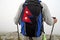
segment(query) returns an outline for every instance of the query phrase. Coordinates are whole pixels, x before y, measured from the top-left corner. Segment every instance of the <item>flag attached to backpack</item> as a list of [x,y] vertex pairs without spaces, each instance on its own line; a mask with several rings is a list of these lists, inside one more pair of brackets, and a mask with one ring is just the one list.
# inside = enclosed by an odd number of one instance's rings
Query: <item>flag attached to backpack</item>
[[23,4],[23,8],[20,19],[22,19],[18,21],[20,22],[22,28],[21,29],[21,33],[26,36],[33,37],[39,37],[41,35],[43,28],[43,18],[42,11],[42,7],[39,1],[35,1],[31,0],[32,1],[27,1]]

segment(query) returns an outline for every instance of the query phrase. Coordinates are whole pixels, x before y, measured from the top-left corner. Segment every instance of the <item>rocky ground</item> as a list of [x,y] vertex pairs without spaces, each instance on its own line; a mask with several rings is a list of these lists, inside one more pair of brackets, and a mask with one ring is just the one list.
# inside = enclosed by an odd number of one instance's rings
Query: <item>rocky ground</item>
[[[11,32],[13,33],[9,33],[1,35],[0,36],[0,40],[18,40],[17,32]],[[52,40],[60,40],[60,36],[58,35],[53,35],[52,38]],[[48,40],[49,39],[49,35],[46,35],[47,39]],[[21,39],[21,38],[20,37],[20,39]]]

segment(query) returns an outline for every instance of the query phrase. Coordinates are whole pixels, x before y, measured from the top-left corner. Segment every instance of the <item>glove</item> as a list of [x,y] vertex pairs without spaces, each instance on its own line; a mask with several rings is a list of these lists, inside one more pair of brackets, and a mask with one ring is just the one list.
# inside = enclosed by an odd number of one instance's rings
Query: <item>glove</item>
[[54,24],[58,22],[57,21],[56,17],[52,17],[54,21]]

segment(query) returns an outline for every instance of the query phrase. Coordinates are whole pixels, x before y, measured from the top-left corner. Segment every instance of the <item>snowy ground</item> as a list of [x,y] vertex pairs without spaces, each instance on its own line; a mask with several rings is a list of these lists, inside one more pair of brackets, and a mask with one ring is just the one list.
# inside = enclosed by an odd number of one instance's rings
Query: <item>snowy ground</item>
[[[0,40],[17,40],[18,36],[17,37],[17,32],[12,32],[14,33],[9,33],[1,35],[0,36]],[[58,35],[53,35],[52,38],[52,40],[60,40],[60,36]],[[47,39],[49,39],[49,35],[46,35]]]

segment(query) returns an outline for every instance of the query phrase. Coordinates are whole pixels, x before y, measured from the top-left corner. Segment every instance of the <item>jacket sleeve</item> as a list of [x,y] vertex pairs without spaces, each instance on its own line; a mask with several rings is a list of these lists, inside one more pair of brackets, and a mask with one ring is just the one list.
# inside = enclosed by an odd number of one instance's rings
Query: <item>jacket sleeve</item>
[[22,4],[20,5],[15,17],[14,16],[14,21],[17,26],[21,13],[23,8],[22,9]]
[[48,25],[53,25],[54,22],[52,17],[51,16],[50,12],[47,5],[46,4],[41,2],[41,4],[43,7],[42,12],[44,20]]

